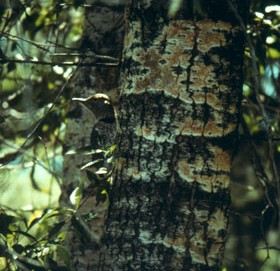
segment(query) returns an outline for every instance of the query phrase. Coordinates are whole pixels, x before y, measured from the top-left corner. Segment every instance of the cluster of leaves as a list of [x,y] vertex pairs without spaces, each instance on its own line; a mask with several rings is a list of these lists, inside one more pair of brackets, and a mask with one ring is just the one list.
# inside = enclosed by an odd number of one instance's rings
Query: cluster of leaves
[[26,214],[21,211],[15,211],[7,209],[1,209],[0,214],[1,223],[0,230],[0,270],[21,270],[25,271],[32,270],[40,271],[49,270],[70,270],[70,257],[69,253],[62,244],[70,227],[76,228],[78,234],[82,235],[86,239],[90,238],[90,240],[94,239],[86,223],[94,218],[94,213],[83,216],[78,214],[77,210],[68,208],[58,208],[54,209],[46,209],[42,211],[33,211],[27,220]]
[[[0,213],[0,270],[22,270],[26,271],[31,270],[62,270],[71,270],[70,261],[71,256],[68,250],[64,246],[64,242],[68,232],[74,229],[77,236],[85,243],[90,242],[98,247],[100,244],[100,237],[93,233],[88,225],[95,217],[94,211],[83,213],[80,210],[89,198],[95,195],[97,199],[97,203],[108,201],[108,196],[111,186],[111,176],[113,164],[113,154],[115,150],[115,145],[108,150],[85,151],[83,155],[89,155],[93,157],[93,161],[83,166],[80,170],[85,170],[91,183],[87,186],[82,178],[78,187],[71,193],[70,198],[73,208],[48,208],[41,210],[24,211],[20,210],[14,210],[2,206]],[[71,151],[67,154],[72,154],[77,153]]]
[[245,71],[244,96],[246,100],[246,104],[243,106],[244,112],[244,117],[250,133],[253,134],[261,132],[273,133],[271,135],[277,135],[279,132],[278,113],[277,109],[279,105],[280,84],[279,80],[280,74],[280,65],[279,61],[280,55],[280,38],[279,28],[280,18],[280,7],[276,5],[268,6],[259,5],[260,11],[250,12],[250,21],[248,25],[247,36],[248,45],[246,53],[245,64],[246,64]]
[[104,202],[109,199],[110,192],[112,183],[112,172],[114,164],[114,153],[117,145],[112,145],[108,150],[104,150],[100,149],[90,151],[86,150],[69,151],[67,154],[74,154],[78,153],[81,155],[90,155],[91,159],[92,160],[81,167],[81,171],[85,171],[87,175],[87,178],[90,182],[89,186],[85,186],[85,183],[82,177],[79,185],[72,193],[70,197],[71,203],[78,208],[82,199],[85,200],[93,194],[96,196],[97,204]]
[[[3,270],[23,270],[48,270],[44,267],[46,263],[51,270],[57,270],[53,269],[55,262],[51,259],[58,258],[67,265],[66,251],[65,253],[62,248],[59,244],[59,240],[62,236],[63,232],[56,236],[57,228],[61,228],[59,224],[55,224],[53,228],[48,232],[51,218],[57,215],[57,212],[53,210],[47,210],[38,218],[31,217],[29,222],[27,221],[26,214],[23,214],[19,211],[15,212],[11,210],[6,210],[2,209],[0,214],[1,222],[1,231],[0,240],[1,254],[0,269]],[[41,238],[36,238],[30,233],[33,229],[36,225],[36,230],[39,234]]]

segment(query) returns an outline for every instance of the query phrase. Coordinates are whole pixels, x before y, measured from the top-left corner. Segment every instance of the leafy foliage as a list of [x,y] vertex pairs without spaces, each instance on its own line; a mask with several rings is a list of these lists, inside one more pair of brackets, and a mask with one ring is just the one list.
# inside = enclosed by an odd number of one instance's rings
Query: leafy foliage
[[28,219],[26,219],[26,214],[19,211],[6,210],[2,209],[0,216],[1,222],[0,246],[1,250],[0,261],[0,270],[70,270],[70,256],[68,252],[62,244],[70,227],[74,227],[80,231],[83,236],[85,230],[87,230],[86,222],[94,218],[94,214],[86,219],[78,215],[77,210],[64,208],[59,208],[55,209],[47,209],[40,211],[33,211]]

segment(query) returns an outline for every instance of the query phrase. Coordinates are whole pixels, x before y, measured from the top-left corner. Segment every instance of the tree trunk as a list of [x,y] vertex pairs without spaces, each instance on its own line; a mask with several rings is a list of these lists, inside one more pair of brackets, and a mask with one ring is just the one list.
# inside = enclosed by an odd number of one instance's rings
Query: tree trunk
[[[229,5],[229,1],[210,1],[205,7],[188,6],[184,0],[179,11],[172,14],[166,0],[158,1],[137,1],[129,7],[126,20],[126,33],[122,60],[121,89],[119,104],[119,134],[117,154],[115,165],[115,179],[112,189],[104,240],[106,246],[100,260],[99,271],[152,270],[221,270],[221,265],[227,233],[229,203],[230,205],[229,186],[231,165],[235,139],[237,134],[238,116],[242,90],[242,70],[244,38],[233,8]],[[243,0],[235,1],[237,11],[244,13],[246,7]]]
[[[87,0],[85,12],[83,40],[80,51],[81,55],[89,55],[83,60],[83,64],[88,63],[92,63],[95,59],[94,55],[101,55],[119,58],[121,54],[123,35],[123,7],[113,7],[105,5],[94,0]],[[103,66],[97,67],[88,65],[79,67],[71,85],[71,89],[72,97],[86,98],[95,93],[105,93],[112,96],[117,87],[118,69],[118,65],[112,66]],[[91,271],[97,270],[97,266],[99,255],[99,248],[95,242],[97,240],[91,240],[85,235],[83,231],[79,232],[79,227],[76,220],[71,220],[74,222],[68,233],[66,241],[66,246],[69,250],[71,257],[71,270],[75,270],[82,271],[86,270]],[[70,105],[66,130],[66,136],[64,144],[64,152],[90,147],[90,141],[91,132],[96,122],[93,115],[86,111],[78,103],[73,101]],[[64,160],[62,192],[61,202],[64,206],[69,204],[69,196],[76,187],[79,187],[80,179],[82,178],[86,179],[86,173],[79,170],[82,166],[91,160],[91,156],[87,156],[80,154],[78,150],[74,155],[65,155]],[[94,219],[82,222],[90,232],[102,239],[104,224],[104,218],[108,204],[103,202],[96,206],[96,198],[94,194],[83,199],[83,205],[78,208],[77,213],[81,217],[90,217],[90,214],[95,213]],[[87,187],[91,184],[88,179],[84,186]],[[96,62],[109,62],[101,58]]]

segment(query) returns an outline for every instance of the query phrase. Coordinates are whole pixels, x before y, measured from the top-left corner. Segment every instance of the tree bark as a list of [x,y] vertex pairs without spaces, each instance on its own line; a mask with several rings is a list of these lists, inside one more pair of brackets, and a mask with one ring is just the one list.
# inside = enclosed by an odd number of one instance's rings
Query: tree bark
[[[113,184],[104,240],[106,246],[100,260],[99,271],[152,270],[221,270],[228,225],[228,213],[230,201],[229,190],[230,173],[234,144],[237,134],[238,118],[242,89],[242,69],[244,42],[244,35],[234,12],[227,1],[210,1],[202,11],[198,11],[194,6],[186,6],[186,0],[182,2],[181,8],[172,18],[168,17],[169,11],[168,1],[137,1],[129,7],[126,20],[126,31],[123,54],[119,107],[119,123],[120,127],[117,154],[115,165],[115,180]],[[245,1],[234,1],[238,11],[245,13]]]
[[[121,54],[123,35],[123,6],[109,6],[104,4],[100,1],[88,0],[83,4],[86,4],[83,32],[83,40],[81,44],[80,53],[89,57],[82,59],[84,63],[93,63],[94,54],[119,58]],[[71,85],[71,93],[72,97],[86,98],[96,93],[104,93],[110,96],[115,96],[118,80],[118,65],[105,67],[85,66],[79,67]],[[65,244],[69,251],[71,258],[71,270],[86,271],[97,270],[99,254],[99,247],[94,240],[90,240],[83,232],[79,232],[79,226],[74,218],[72,225],[69,229]],[[69,109],[68,120],[64,145],[64,152],[66,153],[70,150],[75,150],[91,146],[91,132],[96,123],[96,119],[77,102],[72,102]],[[75,188],[79,186],[81,178],[86,179],[85,188],[90,186],[90,181],[86,178],[86,173],[79,171],[81,167],[91,160],[91,156],[86,156],[78,152],[73,155],[65,155],[64,158],[62,191],[61,203],[64,205],[69,205],[69,197]],[[104,220],[108,204],[103,202],[96,206],[97,201],[95,195],[91,195],[83,198],[83,205],[78,208],[77,213],[80,217],[90,217],[90,214],[95,214],[94,219],[83,221],[83,223],[91,233],[101,239],[103,234]],[[108,61],[100,59],[103,63]]]

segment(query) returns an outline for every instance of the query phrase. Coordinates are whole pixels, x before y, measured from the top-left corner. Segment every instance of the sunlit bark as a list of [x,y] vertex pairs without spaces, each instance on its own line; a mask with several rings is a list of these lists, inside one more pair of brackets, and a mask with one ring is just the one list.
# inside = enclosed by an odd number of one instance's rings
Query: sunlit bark
[[[119,123],[120,127],[116,165],[116,175],[113,187],[105,235],[106,247],[101,257],[99,271],[152,270],[220,270],[227,233],[229,203],[230,205],[229,186],[232,157],[237,130],[242,84],[242,69],[244,40],[242,31],[231,8],[225,4],[222,5],[223,11],[209,12],[206,19],[204,14],[187,13],[183,1],[182,10],[175,14],[171,20],[168,16],[168,1],[144,1],[131,6],[127,12],[126,31],[124,46],[119,105]],[[239,1],[237,10],[245,9],[244,1]],[[214,1],[205,11],[216,7],[218,1]]]

